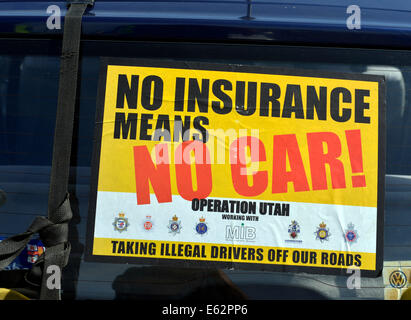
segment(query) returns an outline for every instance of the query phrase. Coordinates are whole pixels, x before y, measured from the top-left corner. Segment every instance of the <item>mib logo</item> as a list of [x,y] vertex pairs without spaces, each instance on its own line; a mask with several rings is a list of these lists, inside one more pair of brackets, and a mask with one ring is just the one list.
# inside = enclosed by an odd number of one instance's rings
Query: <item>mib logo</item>
[[227,225],[226,228],[226,240],[229,241],[254,241],[256,237],[256,227],[246,226],[242,223],[241,226],[237,226]]

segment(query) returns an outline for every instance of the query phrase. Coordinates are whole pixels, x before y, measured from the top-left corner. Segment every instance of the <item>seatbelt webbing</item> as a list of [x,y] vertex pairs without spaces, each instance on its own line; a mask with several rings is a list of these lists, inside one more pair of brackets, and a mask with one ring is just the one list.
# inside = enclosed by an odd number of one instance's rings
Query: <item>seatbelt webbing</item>
[[72,216],[71,210],[68,199],[68,188],[73,131],[76,101],[78,74],[79,55],[81,32],[81,24],[83,15],[88,5],[92,5],[93,1],[74,1],[69,4],[69,8],[64,20],[64,27],[62,53],[61,57],[59,87],[53,153],[50,183],[48,207],[48,219],[55,224],[50,228],[45,236],[44,242],[46,249],[44,256],[44,263],[40,299],[60,299],[60,290],[54,288],[50,289],[47,283],[47,274],[50,266],[58,266],[61,271],[67,263],[70,252],[70,245],[68,241],[68,223]]
[[70,6],[64,20],[64,26],[63,43],[61,59],[57,109],[53,153],[48,206],[48,215],[49,219],[53,220],[52,216],[55,209],[58,208],[66,196],[69,176],[71,150],[77,86],[78,66],[82,17],[88,3],[79,3],[73,2]]

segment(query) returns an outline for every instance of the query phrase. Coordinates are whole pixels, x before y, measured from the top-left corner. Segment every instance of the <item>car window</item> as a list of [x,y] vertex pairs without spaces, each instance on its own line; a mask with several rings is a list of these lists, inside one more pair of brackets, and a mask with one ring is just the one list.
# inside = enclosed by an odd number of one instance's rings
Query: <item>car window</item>
[[[408,213],[411,166],[411,116],[410,112],[411,64],[411,53],[406,51],[340,48],[322,48],[264,45],[234,44],[207,44],[158,42],[83,41],[80,70],[80,85],[74,130],[70,180],[70,189],[73,213],[69,234],[72,250],[68,266],[64,269],[63,284],[63,299],[98,299],[161,298],[172,299],[205,297],[266,299],[287,298],[337,298],[342,297],[383,298],[383,286],[381,277],[371,279],[368,288],[358,293],[347,289],[344,276],[306,275],[291,273],[196,268],[190,269],[84,262],[84,256],[90,189],[90,170],[96,121],[96,101],[101,57],[124,57],[206,62],[338,71],[351,73],[372,74],[385,76],[387,85],[386,96],[386,121],[387,143],[384,260],[400,260],[411,253],[411,217]],[[0,39],[0,186],[5,199],[0,207],[0,236],[9,236],[24,231],[36,215],[46,215],[56,109],[60,60],[59,55],[60,43],[53,40],[10,40]]]

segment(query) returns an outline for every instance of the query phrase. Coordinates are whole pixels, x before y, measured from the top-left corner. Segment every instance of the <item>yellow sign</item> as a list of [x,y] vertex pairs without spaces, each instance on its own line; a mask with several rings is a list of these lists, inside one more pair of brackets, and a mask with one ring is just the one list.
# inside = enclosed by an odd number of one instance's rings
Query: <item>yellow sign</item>
[[[306,266],[317,272],[332,269],[343,269],[356,264],[355,256],[361,257],[358,267],[373,273],[380,271],[380,253],[384,156],[384,78],[376,76],[302,71],[232,65],[214,65],[201,63],[127,60],[119,61],[105,60],[101,76],[95,152],[93,198],[90,209],[91,229],[89,233],[90,258],[131,259],[140,263],[153,263],[152,258],[169,263],[177,261],[197,260],[207,264],[232,263],[240,267],[242,263],[264,266]],[[128,254],[112,249],[115,243],[155,243],[157,252],[153,255]],[[187,250],[187,246],[203,248],[205,256],[165,255],[164,246]],[[245,249],[245,259],[225,258],[212,253],[220,248],[224,251]],[[288,251],[287,260],[270,262],[269,253]],[[112,225],[120,212],[126,217],[127,227]],[[333,264],[320,258],[325,251],[329,255],[345,261]],[[304,264],[300,261],[305,253],[310,258]],[[249,251],[261,252],[261,260]]]

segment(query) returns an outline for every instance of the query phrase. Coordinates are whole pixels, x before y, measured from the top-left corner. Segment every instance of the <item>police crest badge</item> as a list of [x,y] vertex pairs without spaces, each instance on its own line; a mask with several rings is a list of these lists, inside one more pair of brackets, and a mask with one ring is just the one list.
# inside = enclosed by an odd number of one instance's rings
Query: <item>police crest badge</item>
[[320,240],[321,242],[326,241],[328,241],[328,239],[331,235],[330,231],[329,233],[329,228],[326,228],[326,225],[323,221],[319,226],[314,234],[316,235],[316,240]]
[[289,226],[288,228],[288,232],[291,238],[293,239],[297,238],[300,232],[300,227],[297,221],[293,220]]
[[347,228],[344,233],[344,237],[345,241],[349,243],[353,243],[357,242],[358,238],[358,233],[355,229],[354,224],[350,223],[347,226]]
[[169,233],[173,233],[171,234],[175,235],[180,232],[182,228],[181,223],[181,221],[179,221],[177,216],[175,214],[172,218],[172,220],[169,220],[168,229],[170,230]]
[[144,229],[148,231],[152,229],[153,225],[153,222],[151,220],[151,216],[146,216],[146,219],[143,224]]
[[116,231],[117,231],[121,232],[126,231],[130,224],[129,224],[128,220],[125,216],[125,214],[121,212],[122,213],[119,213],[118,217],[116,217],[113,223],[114,229]]
[[196,224],[195,229],[198,234],[203,235],[208,232],[208,227],[206,223],[205,222],[205,218],[201,217],[200,219],[199,217],[199,223]]

